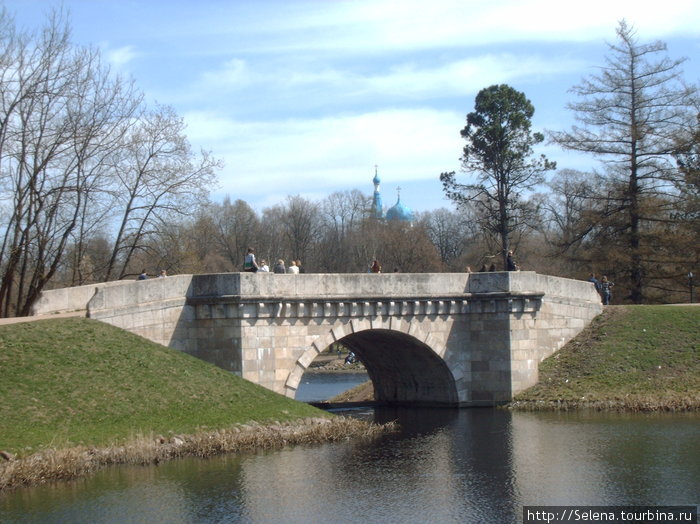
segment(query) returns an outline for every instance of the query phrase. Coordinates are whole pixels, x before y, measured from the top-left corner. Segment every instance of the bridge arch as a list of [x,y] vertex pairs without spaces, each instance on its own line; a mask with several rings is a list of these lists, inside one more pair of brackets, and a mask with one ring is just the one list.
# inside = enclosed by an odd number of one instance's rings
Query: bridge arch
[[334,342],[339,342],[356,354],[364,364],[374,387],[375,401],[388,404],[405,404],[456,405],[458,401],[456,381],[449,367],[443,358],[444,348],[431,347],[431,339],[418,330],[410,333],[410,324],[406,324],[400,329],[384,327],[361,329],[339,337],[331,330],[328,334],[314,342],[297,361],[285,384],[285,389],[288,396],[294,396],[308,364],[321,352]]

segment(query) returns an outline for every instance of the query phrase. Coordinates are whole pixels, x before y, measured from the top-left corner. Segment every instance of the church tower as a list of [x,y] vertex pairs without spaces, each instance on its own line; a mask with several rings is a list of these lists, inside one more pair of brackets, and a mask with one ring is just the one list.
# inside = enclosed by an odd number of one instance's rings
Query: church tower
[[374,218],[379,219],[385,218],[384,216],[382,200],[379,188],[380,184],[380,179],[377,173],[377,167],[375,164],[375,175],[373,179],[374,189],[373,201],[372,206],[373,214]]

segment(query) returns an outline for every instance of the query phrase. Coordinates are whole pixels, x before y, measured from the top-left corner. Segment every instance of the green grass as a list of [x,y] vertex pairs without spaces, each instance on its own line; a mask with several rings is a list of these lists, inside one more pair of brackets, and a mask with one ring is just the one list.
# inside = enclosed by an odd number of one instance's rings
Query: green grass
[[626,306],[606,308],[606,312],[593,321],[589,327],[560,351],[541,363],[538,384],[515,397],[515,403],[560,402],[585,405],[609,403],[633,409],[700,409],[700,307],[688,306]]
[[320,410],[274,393],[219,368],[183,353],[169,349],[109,325],[83,318],[45,320],[0,326],[0,449],[23,456],[48,447],[62,448],[80,444],[99,446],[115,445],[140,435],[188,434],[205,429],[226,428],[238,423],[294,420],[302,417],[327,415]]

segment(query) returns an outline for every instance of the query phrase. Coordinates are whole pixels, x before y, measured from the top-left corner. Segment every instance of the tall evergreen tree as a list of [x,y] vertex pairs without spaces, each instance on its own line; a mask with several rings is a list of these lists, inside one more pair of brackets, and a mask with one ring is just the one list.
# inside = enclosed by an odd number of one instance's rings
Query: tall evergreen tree
[[606,184],[598,199],[606,201],[600,206],[602,216],[598,219],[609,224],[604,232],[611,247],[606,251],[625,269],[631,302],[640,303],[645,299],[645,288],[653,274],[655,279],[664,266],[657,258],[660,235],[669,228],[657,226],[673,221],[673,211],[679,195],[678,187],[683,185],[682,175],[671,154],[678,149],[678,143],[693,127],[692,103],[696,95],[696,88],[683,84],[681,65],[685,59],[673,60],[665,56],[666,46],[663,42],[640,44],[633,29],[623,19],[617,29],[617,41],[609,45],[609,53],[599,73],[590,76],[571,90],[580,99],[569,105],[579,123],[569,131],[551,133],[552,139],[566,149],[593,154],[604,163]]
[[466,141],[461,159],[463,172],[476,175],[476,181],[466,184],[457,183],[455,172],[442,173],[440,177],[446,196],[460,205],[472,201],[479,211],[481,225],[499,237],[504,267],[510,246],[510,237],[513,232],[522,229],[532,220],[534,208],[524,199],[524,193],[542,181],[545,172],[555,168],[555,164],[543,156],[534,157],[533,147],[544,140],[544,136],[531,130],[534,107],[524,94],[505,84],[489,86],[478,93],[475,102],[475,110],[467,115],[467,124],[460,134]]

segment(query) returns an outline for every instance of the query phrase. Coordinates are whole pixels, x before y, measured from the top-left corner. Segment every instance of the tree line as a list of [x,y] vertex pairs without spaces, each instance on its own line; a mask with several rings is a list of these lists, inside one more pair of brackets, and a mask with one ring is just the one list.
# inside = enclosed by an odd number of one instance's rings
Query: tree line
[[133,278],[143,271],[177,273],[240,271],[247,246],[255,247],[258,259],[300,259],[308,272],[364,272],[376,258],[387,272],[432,272],[476,270],[492,264],[502,270],[507,252],[513,250],[521,268],[575,278],[586,278],[591,271],[615,280],[619,302],[682,301],[687,288],[686,274],[698,266],[700,137],[696,89],[683,83],[678,61],[667,59],[663,43],[638,44],[633,30],[621,21],[605,67],[572,91],[578,100],[570,105],[580,124],[569,131],[549,131],[548,137],[565,148],[590,153],[602,161],[602,170],[588,173],[556,168],[552,162],[532,152],[546,137],[530,130],[534,109],[524,94],[504,84],[481,90],[461,134],[465,141],[461,174],[443,173],[439,178],[455,206],[418,214],[412,224],[377,220],[372,215],[371,197],[357,190],[334,193],[317,202],[295,195],[258,213],[243,200],[212,201],[207,194],[222,164],[207,151],[192,152],[183,121],[169,106],[149,106],[135,85],[105,67],[97,50],[71,44],[69,24],[60,10],[53,14],[39,32],[20,32],[5,9],[0,17],[0,316],[27,315],[42,289]]
[[588,154],[601,163],[599,170],[586,173],[563,169],[548,179],[549,193],[532,194],[556,166],[543,156],[535,157],[533,147],[546,139],[543,134],[530,131],[534,108],[525,95],[504,84],[483,89],[476,97],[475,111],[467,115],[467,126],[460,132],[467,143],[463,149],[462,170],[472,176],[470,183],[460,183],[454,171],[440,174],[446,194],[460,206],[476,207],[477,220],[499,240],[501,256],[506,257],[512,238],[530,231],[537,232],[546,243],[545,255],[565,261],[570,275],[579,275],[586,269],[615,278],[622,299],[635,304],[679,299],[678,291],[691,283],[700,256],[698,189],[698,89],[684,81],[681,67],[685,59],[670,59],[664,42],[640,43],[634,29],[623,20],[617,26],[616,37],[598,73],[588,76],[570,90],[576,99],[567,106],[577,122],[569,131],[548,131],[549,139],[565,149]]

